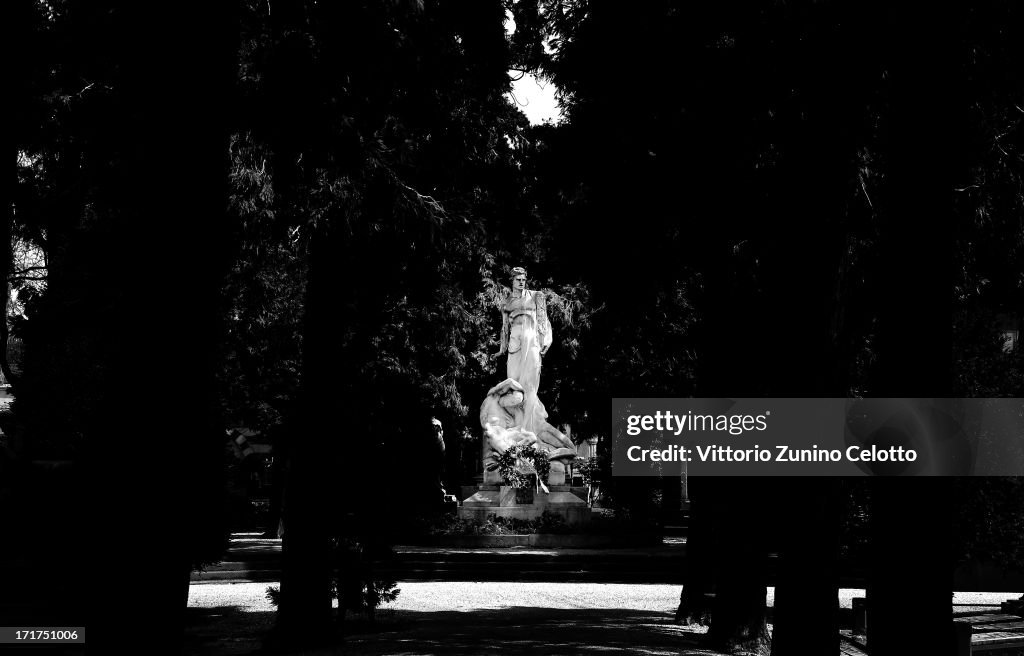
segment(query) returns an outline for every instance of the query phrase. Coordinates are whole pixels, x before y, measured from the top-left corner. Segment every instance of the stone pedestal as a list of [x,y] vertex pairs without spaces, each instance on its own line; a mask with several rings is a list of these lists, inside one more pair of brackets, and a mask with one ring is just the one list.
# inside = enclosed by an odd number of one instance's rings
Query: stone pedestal
[[571,492],[569,487],[564,485],[549,485],[550,493],[534,491],[532,503],[516,503],[516,489],[508,486],[482,484],[474,494],[464,500],[458,512],[460,518],[473,520],[481,523],[485,522],[490,515],[527,520],[538,519],[545,512],[562,517],[568,525],[581,525],[589,522],[591,512],[586,502]]
[[563,463],[555,461],[550,463],[551,467],[548,477],[548,486],[561,486],[565,484],[566,475],[565,466]]
[[500,505],[499,494],[499,485],[480,484],[477,491],[463,501],[459,513],[461,518],[463,508],[492,507]]

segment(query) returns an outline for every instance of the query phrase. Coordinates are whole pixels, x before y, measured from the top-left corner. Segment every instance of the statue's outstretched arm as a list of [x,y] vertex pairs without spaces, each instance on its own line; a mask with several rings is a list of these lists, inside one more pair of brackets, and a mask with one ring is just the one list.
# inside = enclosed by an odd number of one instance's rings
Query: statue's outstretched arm
[[507,351],[509,342],[511,323],[509,317],[509,313],[505,311],[503,306],[501,310],[503,323],[502,324],[500,339],[500,349],[498,355],[502,355]]
[[544,353],[549,348],[553,341],[551,325],[546,310],[546,299],[542,290],[535,293],[535,302],[537,310],[537,329],[540,342],[541,352]]

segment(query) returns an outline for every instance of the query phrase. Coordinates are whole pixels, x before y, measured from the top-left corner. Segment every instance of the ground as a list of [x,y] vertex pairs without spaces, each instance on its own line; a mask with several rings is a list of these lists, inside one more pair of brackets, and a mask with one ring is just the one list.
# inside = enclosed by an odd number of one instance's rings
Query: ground
[[[676,585],[485,582],[403,582],[397,600],[380,612],[376,628],[371,629],[362,621],[351,622],[344,653],[398,656],[434,654],[459,656],[531,654],[571,655],[609,652],[640,656],[715,654],[699,647],[703,627],[679,627],[671,622],[681,589]],[[266,598],[266,588],[273,583],[195,583],[190,590],[188,644],[190,654],[256,654],[260,648],[263,633],[272,627],[274,609]],[[965,604],[994,604],[1020,595],[1009,593],[959,593],[954,600],[960,612],[972,608]],[[840,606],[850,608],[852,597],[864,595],[862,590],[841,589]],[[309,656],[333,653],[332,651],[306,652]],[[773,589],[769,589],[769,605],[773,599]]]

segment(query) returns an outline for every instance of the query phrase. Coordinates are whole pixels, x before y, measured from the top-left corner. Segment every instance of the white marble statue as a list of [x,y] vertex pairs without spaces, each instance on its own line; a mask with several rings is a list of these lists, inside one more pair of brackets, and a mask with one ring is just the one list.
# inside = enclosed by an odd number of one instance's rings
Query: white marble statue
[[520,443],[532,444],[546,452],[552,463],[552,474],[561,477],[565,464],[575,457],[575,447],[569,439],[547,421],[548,414],[538,396],[542,356],[552,344],[552,331],[546,312],[545,298],[542,292],[526,289],[526,270],[519,267],[513,269],[512,290],[501,307],[503,321],[499,356],[507,353],[506,379],[490,390],[481,408],[481,424],[484,429],[487,445],[494,451],[502,453],[511,446]]

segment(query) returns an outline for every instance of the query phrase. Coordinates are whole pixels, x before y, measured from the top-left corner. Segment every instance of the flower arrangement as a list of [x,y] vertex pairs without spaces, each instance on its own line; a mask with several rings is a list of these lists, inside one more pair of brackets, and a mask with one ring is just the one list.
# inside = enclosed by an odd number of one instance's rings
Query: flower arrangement
[[546,453],[529,444],[525,445],[517,444],[507,449],[501,454],[494,456],[492,463],[487,466],[488,471],[497,471],[507,485],[514,488],[525,488],[531,485],[529,474],[530,470],[536,473],[538,486],[547,489],[545,485],[551,466]]

